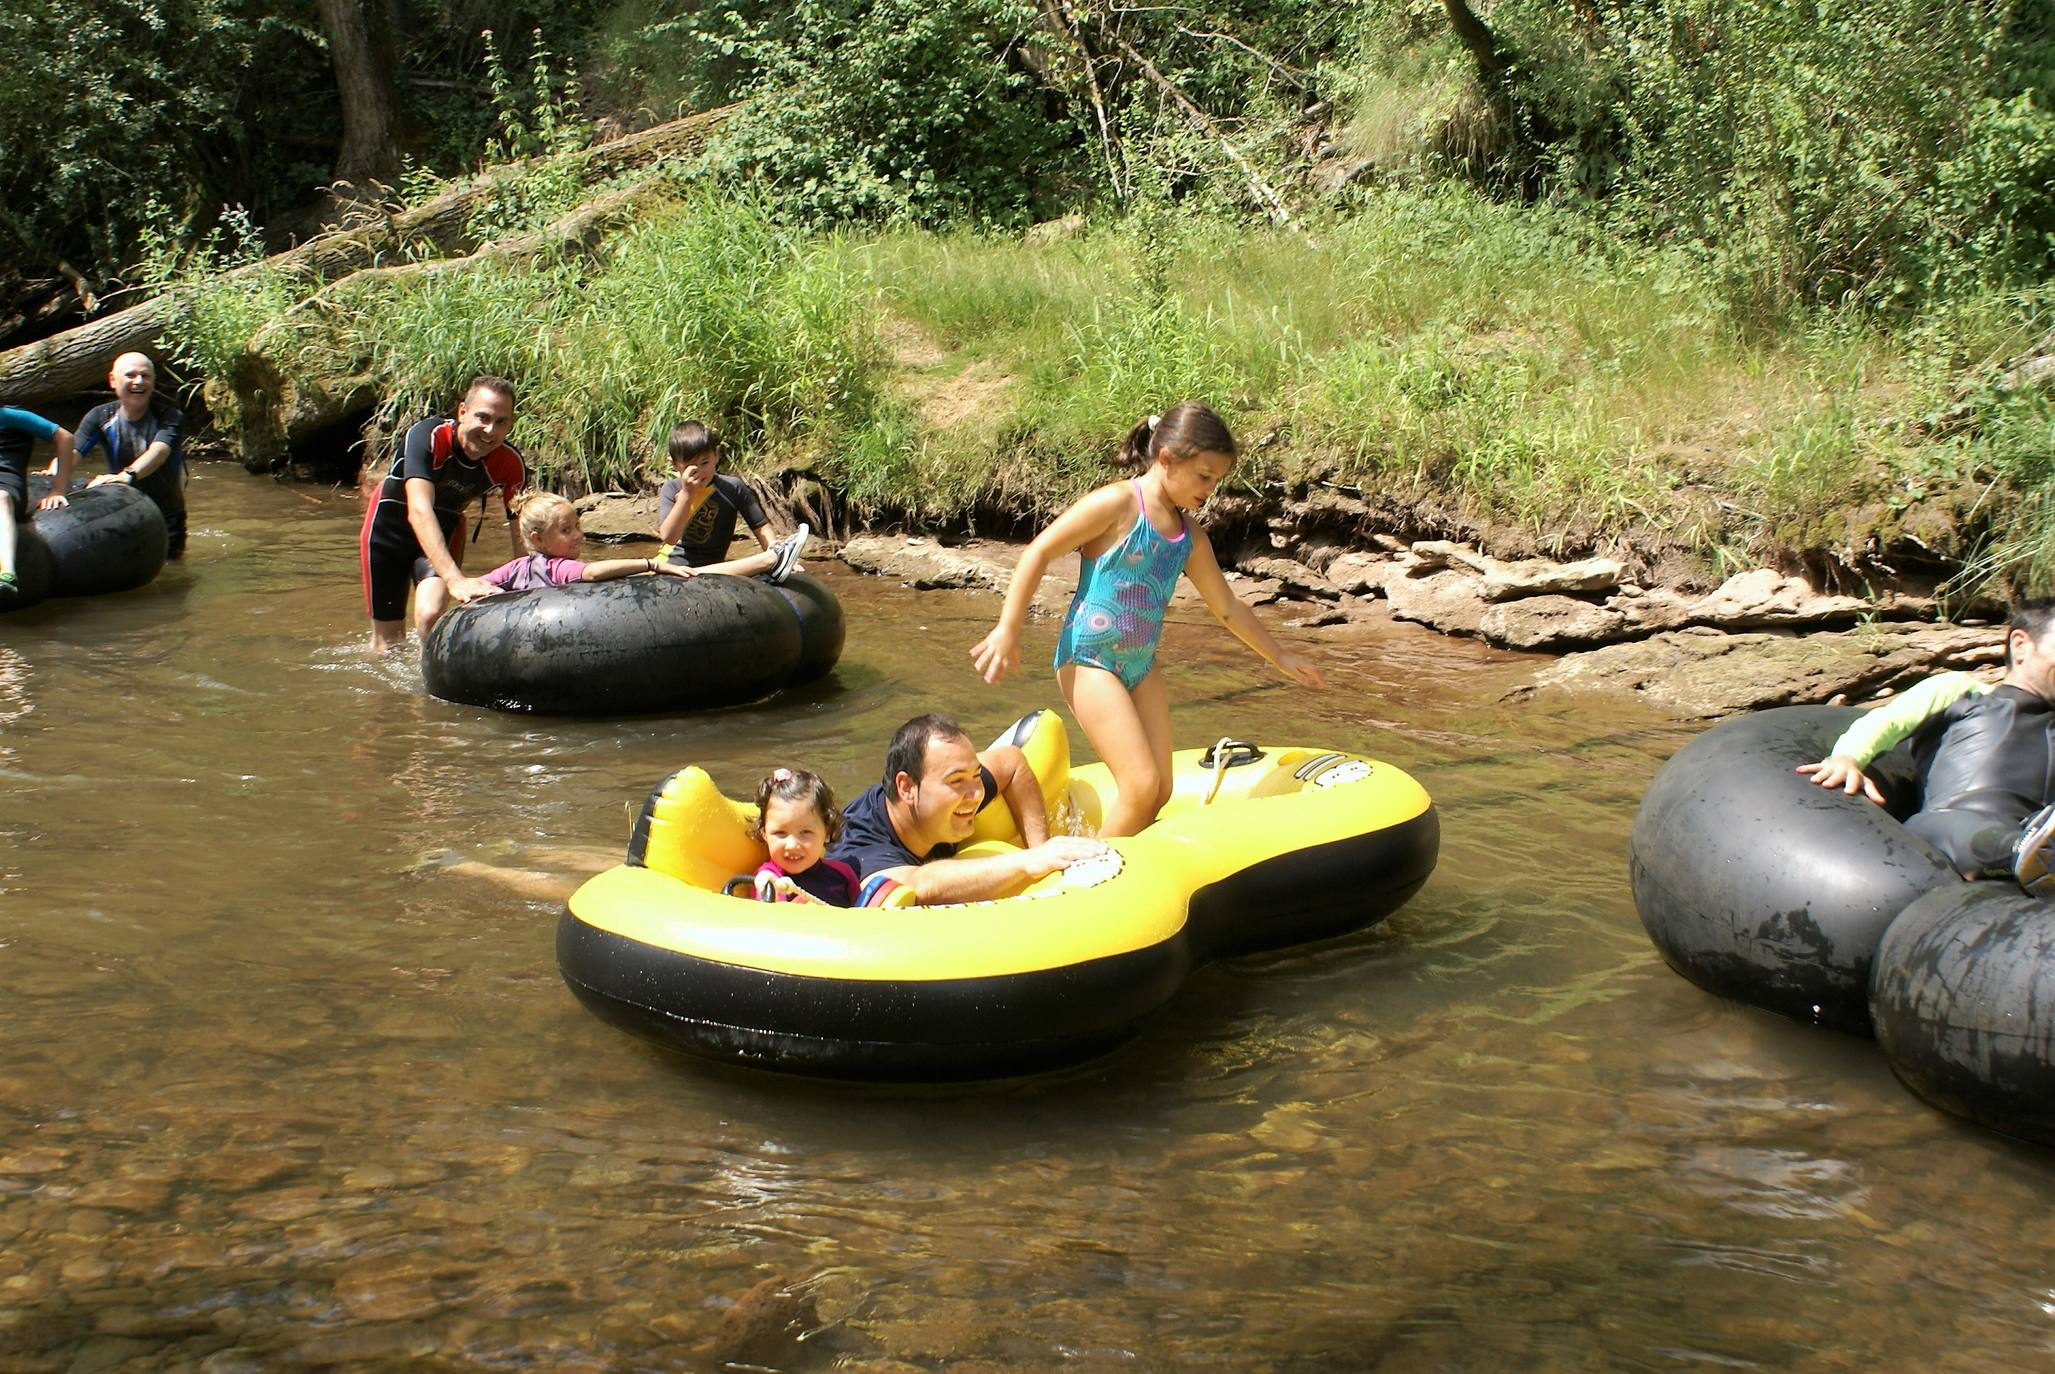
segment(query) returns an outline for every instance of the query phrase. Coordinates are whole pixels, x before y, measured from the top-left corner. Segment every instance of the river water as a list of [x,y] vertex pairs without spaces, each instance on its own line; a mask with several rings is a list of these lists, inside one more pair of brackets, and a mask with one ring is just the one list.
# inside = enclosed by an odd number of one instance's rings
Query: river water
[[[1328,944],[1205,967],[1136,1042],[1053,1077],[948,1089],[837,1086],[718,1068],[644,1047],[584,1012],[555,974],[553,889],[625,842],[631,809],[666,770],[696,760],[738,794],[773,760],[810,760],[847,796],[870,780],[898,720],[940,706],[985,735],[1055,695],[1044,669],[984,688],[965,657],[998,608],[990,595],[911,592],[813,561],[845,601],[850,645],[831,680],[761,706],[682,718],[580,723],[495,714],[426,700],[411,661],[368,664],[355,560],[356,496],[198,467],[191,554],[139,593],[48,605],[0,624],[0,1370],[360,1369],[785,1370],[1963,1370],[2055,1368],[2055,1156],[1944,1118],[1901,1090],[1872,1046],[1716,1001],[1663,967],[1632,912],[1623,851],[1640,790],[1685,733],[1617,702],[1499,702],[1534,662],[1389,623],[1289,631],[1336,685],[1317,695],[1275,681],[1198,611],[1176,616],[1165,638],[1181,744],[1233,734],[1365,750],[1414,772],[1438,799],[1444,843],[1437,876],[1383,927]],[[1025,657],[1045,663],[1054,627],[1037,621]]]

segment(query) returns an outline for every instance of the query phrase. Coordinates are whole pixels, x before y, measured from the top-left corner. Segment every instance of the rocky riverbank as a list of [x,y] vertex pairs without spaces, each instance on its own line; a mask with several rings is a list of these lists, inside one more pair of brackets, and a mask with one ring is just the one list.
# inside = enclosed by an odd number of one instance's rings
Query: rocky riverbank
[[[1615,693],[1675,719],[1705,719],[1782,704],[1867,702],[1883,698],[1936,670],[1963,669],[1997,674],[2002,668],[2001,636],[1989,622],[1938,623],[1933,598],[1894,591],[1868,598],[1824,592],[1804,578],[1767,569],[1744,570],[1704,593],[1646,581],[1623,559],[1499,559],[1463,542],[1375,536],[1373,549],[1298,546],[1304,558],[1262,553],[1229,560],[1228,575],[1238,597],[1271,610],[1284,625],[1311,628],[1385,617],[1479,638],[1502,649],[1540,655],[1533,681],[1516,695]],[[918,587],[1004,591],[1022,547],[1007,542],[859,532],[838,547],[816,543],[812,558],[834,553],[853,569]],[[606,494],[583,498],[586,528],[594,538],[644,536],[655,524],[653,497]],[[1075,557],[1053,566],[1036,599],[1040,610],[1059,613],[1076,582]],[[1196,600],[1187,583],[1178,595]]]

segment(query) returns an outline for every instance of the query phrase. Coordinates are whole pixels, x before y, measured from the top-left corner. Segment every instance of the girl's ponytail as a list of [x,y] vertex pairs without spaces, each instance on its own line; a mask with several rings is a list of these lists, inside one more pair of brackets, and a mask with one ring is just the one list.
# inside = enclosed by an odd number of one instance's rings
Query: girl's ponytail
[[1140,468],[1146,466],[1150,456],[1150,445],[1160,417],[1151,415],[1138,422],[1129,433],[1123,443],[1116,460],[1118,466]]
[[1202,402],[1184,400],[1159,416],[1151,415],[1136,424],[1123,443],[1118,460],[1122,465],[1144,467],[1161,451],[1166,449],[1182,458],[1205,452],[1219,453],[1231,459],[1237,456],[1237,447],[1231,433],[1216,412]]

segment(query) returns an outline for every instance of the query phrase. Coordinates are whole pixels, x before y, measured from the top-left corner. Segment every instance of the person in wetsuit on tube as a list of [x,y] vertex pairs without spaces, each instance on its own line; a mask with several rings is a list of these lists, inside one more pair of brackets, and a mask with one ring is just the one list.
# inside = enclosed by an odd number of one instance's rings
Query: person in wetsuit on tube
[[2055,691],[2055,602],[2040,598],[2015,605],[2006,636],[2006,673],[1994,684],[1962,671],[1928,677],[1891,702],[1868,713],[1834,742],[1825,761],[1798,767],[1816,783],[1883,803],[1883,794],[1863,770],[1867,764],[1908,738],[1922,787],[1922,807],[1905,826],[1941,851],[1965,878],[2012,875],[2031,895],[2055,898],[2055,866],[2051,866],[2051,840],[2055,840]]
[[460,603],[498,590],[480,579],[465,577],[460,569],[465,540],[464,513],[468,504],[498,487],[506,513],[512,557],[526,554],[511,508],[525,481],[525,466],[519,452],[504,441],[513,421],[515,401],[513,383],[494,375],[474,378],[452,419],[426,418],[410,428],[393,463],[370,501],[360,535],[360,555],[367,606],[372,623],[370,651],[378,654],[405,641],[407,596],[415,585],[415,624],[424,636],[452,598]]

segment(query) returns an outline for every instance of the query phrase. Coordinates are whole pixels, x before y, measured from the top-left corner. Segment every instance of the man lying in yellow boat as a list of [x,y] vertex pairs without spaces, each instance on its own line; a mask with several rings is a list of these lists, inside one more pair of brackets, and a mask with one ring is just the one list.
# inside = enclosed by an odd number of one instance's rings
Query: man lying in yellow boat
[[[852,866],[863,886],[865,904],[877,904],[887,883],[911,888],[917,901],[927,905],[976,901],[1009,893],[1038,878],[1106,852],[1106,845],[1097,839],[1050,835],[1040,780],[1019,747],[1004,743],[979,753],[959,725],[947,717],[927,713],[901,725],[888,749],[881,783],[869,787],[844,809],[844,830],[828,854]],[[971,837],[979,811],[1000,799],[1010,808],[1026,848],[997,855],[957,858],[956,849]]]

